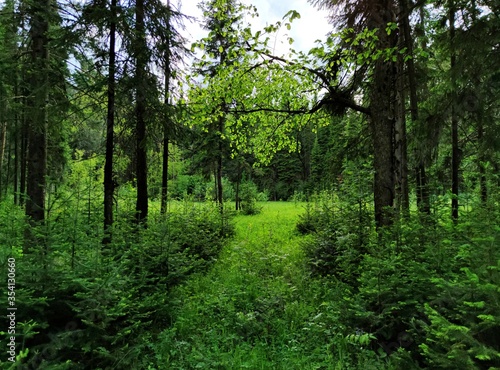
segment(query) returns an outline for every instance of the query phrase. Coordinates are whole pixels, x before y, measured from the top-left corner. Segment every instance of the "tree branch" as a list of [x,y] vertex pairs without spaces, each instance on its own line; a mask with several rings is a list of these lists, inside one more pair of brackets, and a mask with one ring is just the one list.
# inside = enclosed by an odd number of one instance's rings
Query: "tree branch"
[[[328,103],[338,103],[342,104],[346,107],[361,113],[369,115],[371,114],[370,109],[358,104],[351,99],[342,96],[331,87],[331,81],[326,74],[319,70],[300,65],[295,62],[287,60],[281,57],[276,56],[260,50],[260,54],[272,60],[278,61],[287,65],[297,67],[314,75],[319,78],[328,89],[330,95],[321,100],[310,110],[304,110],[286,111],[289,113],[294,114],[305,113],[312,114]],[[262,108],[261,108],[257,111],[267,111]],[[277,110],[270,109],[271,112],[277,112]]]

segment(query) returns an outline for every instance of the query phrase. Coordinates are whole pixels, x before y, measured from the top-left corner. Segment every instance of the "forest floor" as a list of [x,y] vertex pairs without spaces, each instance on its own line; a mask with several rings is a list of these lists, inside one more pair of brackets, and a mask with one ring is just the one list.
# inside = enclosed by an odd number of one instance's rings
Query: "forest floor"
[[163,333],[161,361],[168,364],[166,368],[185,369],[197,368],[216,369],[335,369],[331,344],[331,335],[318,319],[320,306],[324,296],[325,288],[312,282],[306,268],[300,243],[304,237],[294,231],[299,215],[305,212],[305,203],[266,202],[261,204],[263,208],[261,214],[248,216],[236,216],[236,235],[222,252],[219,259],[207,274],[193,276],[187,283],[174,291],[170,301],[174,308],[173,326]]

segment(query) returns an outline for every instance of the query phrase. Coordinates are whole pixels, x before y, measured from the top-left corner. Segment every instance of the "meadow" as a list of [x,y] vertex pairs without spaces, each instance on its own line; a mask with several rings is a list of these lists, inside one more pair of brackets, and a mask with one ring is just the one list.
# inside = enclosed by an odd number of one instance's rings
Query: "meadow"
[[[342,313],[335,309],[335,300],[342,299],[341,288],[332,283],[313,279],[306,265],[301,243],[307,236],[300,235],[295,229],[299,216],[305,212],[306,202],[265,202],[258,205],[263,208],[260,214],[248,216],[241,215],[235,216],[236,235],[223,250],[218,260],[208,273],[194,275],[183,285],[175,289],[170,296],[174,322],[172,327],[163,331],[157,351],[158,369],[344,369],[351,368],[347,352],[351,350],[350,346],[362,346],[369,338],[358,333],[350,337],[343,336],[338,317]],[[354,368],[381,368],[382,364],[374,361],[371,354],[366,352]]]

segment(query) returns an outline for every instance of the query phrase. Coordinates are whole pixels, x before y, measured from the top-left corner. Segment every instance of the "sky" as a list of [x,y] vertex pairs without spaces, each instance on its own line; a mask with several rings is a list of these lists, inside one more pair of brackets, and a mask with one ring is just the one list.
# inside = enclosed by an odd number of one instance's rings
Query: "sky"
[[[326,16],[327,12],[318,10],[305,0],[240,0],[247,5],[254,5],[257,9],[259,17],[248,19],[252,26],[253,32],[263,29],[266,25],[273,24],[282,19],[285,14],[290,10],[296,10],[302,17],[293,21],[291,31],[282,26],[277,35],[277,39],[271,41],[270,46],[275,48],[274,55],[285,55],[288,51],[290,46],[287,40],[289,36],[294,39],[294,43],[291,47],[298,51],[308,52],[314,45],[314,41],[318,39],[324,40],[326,34],[332,30],[332,25],[328,23]],[[200,20],[203,18],[200,10],[197,5],[200,0],[176,0],[180,5],[181,12],[187,15],[195,17]],[[205,34],[198,24],[186,23],[187,35],[191,43],[205,36]]]

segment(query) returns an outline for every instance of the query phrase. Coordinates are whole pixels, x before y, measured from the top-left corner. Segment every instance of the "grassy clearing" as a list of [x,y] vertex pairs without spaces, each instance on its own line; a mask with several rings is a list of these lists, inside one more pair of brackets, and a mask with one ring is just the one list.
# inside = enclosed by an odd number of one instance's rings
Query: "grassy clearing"
[[343,358],[342,347],[337,345],[341,328],[335,327],[340,312],[327,302],[333,301],[340,291],[311,280],[305,268],[300,243],[301,238],[294,230],[299,214],[304,213],[304,203],[263,203],[262,213],[256,216],[236,216],[236,236],[232,243],[224,250],[219,260],[207,275],[194,276],[187,284],[174,291],[171,300],[174,324],[171,328],[163,332],[156,350],[156,362],[159,369],[348,369]]

